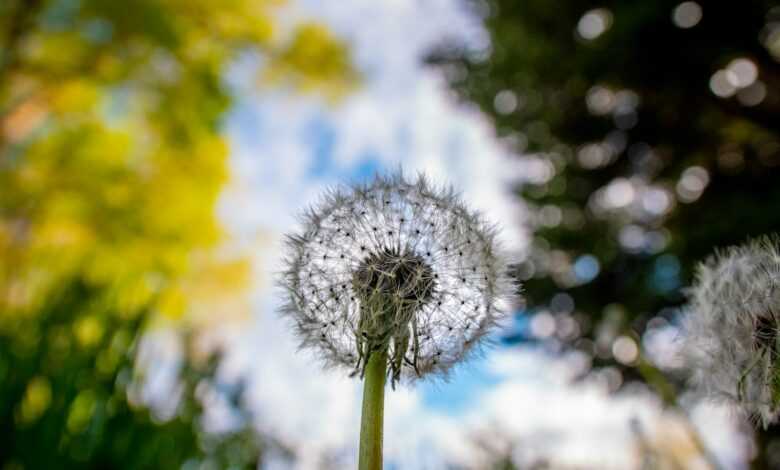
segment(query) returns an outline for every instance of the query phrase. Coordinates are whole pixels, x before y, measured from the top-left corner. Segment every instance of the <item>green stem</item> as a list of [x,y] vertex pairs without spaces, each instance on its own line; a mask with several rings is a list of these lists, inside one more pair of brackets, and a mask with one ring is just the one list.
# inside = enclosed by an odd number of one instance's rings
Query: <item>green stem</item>
[[371,353],[365,368],[359,455],[359,470],[382,470],[382,463],[383,420],[384,400],[384,393],[386,377],[387,359],[387,351]]

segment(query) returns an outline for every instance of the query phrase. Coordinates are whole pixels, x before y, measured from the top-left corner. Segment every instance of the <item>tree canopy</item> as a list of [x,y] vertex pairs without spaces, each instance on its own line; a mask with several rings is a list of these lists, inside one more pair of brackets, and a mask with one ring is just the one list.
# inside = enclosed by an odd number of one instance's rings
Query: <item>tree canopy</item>
[[[778,134],[780,91],[780,11],[773,1],[739,2],[560,2],[491,0],[469,3],[483,17],[493,45],[485,54],[442,48],[430,59],[444,68],[455,91],[491,116],[499,135],[511,150],[523,155],[528,173],[517,194],[529,208],[533,236],[527,260],[518,269],[528,303],[527,313],[550,315],[557,327],[549,340],[574,346],[593,357],[595,366],[618,368],[626,381],[658,377],[646,367],[660,367],[677,379],[674,367],[635,353],[659,327],[674,325],[695,265],[718,248],[780,230],[780,138]],[[683,383],[679,379],[675,388],[662,387],[670,400]],[[762,454],[756,465],[770,465]]]

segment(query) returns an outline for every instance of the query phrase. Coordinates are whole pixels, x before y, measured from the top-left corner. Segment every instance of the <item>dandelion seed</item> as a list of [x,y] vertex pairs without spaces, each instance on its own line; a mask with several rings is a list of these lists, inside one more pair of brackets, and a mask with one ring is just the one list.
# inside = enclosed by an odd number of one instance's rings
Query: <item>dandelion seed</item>
[[699,390],[710,396],[722,399],[736,405],[752,419],[759,421],[766,427],[777,420],[780,409],[780,296],[780,239],[765,237],[717,254],[698,267],[695,284],[690,291],[690,301],[683,325],[685,340],[682,351],[684,360],[691,373],[691,382]]
[[[282,282],[289,298],[282,312],[293,319],[303,346],[316,349],[327,365],[336,366],[363,375],[369,355],[378,351],[388,351],[391,384],[403,379],[410,382],[426,376],[446,374],[453,365],[464,359],[502,314],[502,304],[513,290],[504,261],[499,257],[494,228],[465,207],[453,191],[434,188],[422,176],[411,182],[397,175],[377,178],[369,184],[334,190],[304,216],[302,233],[287,238],[286,268]],[[326,341],[322,341],[319,324],[338,319],[343,329],[329,329]],[[475,316],[472,305],[485,306],[475,321],[479,328],[467,328],[463,319]],[[446,340],[437,345],[445,354],[438,355],[433,343],[425,344],[424,338],[441,337],[441,331],[447,331]],[[339,287],[346,295],[336,296],[333,287]],[[322,306],[315,316],[309,313],[314,306]],[[444,325],[460,325],[448,330]]]

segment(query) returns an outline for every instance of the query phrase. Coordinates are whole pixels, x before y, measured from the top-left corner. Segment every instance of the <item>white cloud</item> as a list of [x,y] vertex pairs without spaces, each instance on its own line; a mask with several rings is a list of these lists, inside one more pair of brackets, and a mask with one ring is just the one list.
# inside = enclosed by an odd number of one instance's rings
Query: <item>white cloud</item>
[[[400,165],[407,171],[424,170],[438,182],[456,185],[473,205],[517,234],[521,225],[522,210],[509,197],[511,180],[506,176],[517,172],[519,161],[508,156],[495,140],[490,122],[475,110],[457,104],[439,71],[425,68],[421,62],[430,49],[445,39],[475,49],[486,48],[487,38],[476,19],[455,3],[443,0],[416,2],[405,0],[377,2],[325,2],[300,0],[287,9],[288,21],[314,18],[324,22],[342,36],[349,39],[357,65],[365,75],[361,87],[335,106],[328,106],[316,99],[278,93],[253,96],[249,91],[253,78],[248,68],[238,67],[234,81],[244,87],[247,97],[230,122],[229,131],[233,137],[235,185],[222,206],[226,218],[241,225],[268,226],[284,231],[288,229],[292,214],[327,184],[332,184],[369,159],[379,164],[379,168],[394,169]],[[311,125],[324,127],[333,137],[332,147],[325,156],[315,141],[302,139]],[[238,212],[232,198],[254,198],[263,203],[263,210],[246,215],[246,205]],[[523,246],[526,240],[521,236],[507,237],[507,242],[516,248]],[[310,174],[314,169],[329,169],[326,175]]]

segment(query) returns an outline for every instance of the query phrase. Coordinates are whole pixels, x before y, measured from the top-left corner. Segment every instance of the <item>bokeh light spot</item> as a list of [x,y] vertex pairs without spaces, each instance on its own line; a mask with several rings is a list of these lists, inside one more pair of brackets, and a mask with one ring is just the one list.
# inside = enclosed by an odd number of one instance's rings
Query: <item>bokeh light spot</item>
[[681,202],[690,203],[696,201],[701,195],[709,183],[710,179],[708,171],[701,167],[697,166],[693,166],[686,169],[682,174],[676,186],[676,190],[678,197]]
[[702,7],[697,3],[692,1],[688,1],[680,4],[675,7],[672,14],[672,20],[677,27],[685,29],[694,27],[702,20]]
[[515,93],[510,90],[502,90],[495,95],[494,102],[494,108],[499,114],[506,115],[510,114],[516,110],[518,106],[518,99]]
[[531,319],[530,327],[533,335],[538,338],[547,338],[553,335],[555,331],[555,319],[549,312],[540,312]]
[[726,69],[732,73],[727,75],[727,79],[733,80],[732,84],[737,88],[744,88],[753,84],[758,76],[758,69],[756,65],[752,60],[745,58],[739,58],[730,62]]
[[597,277],[600,271],[600,264],[598,260],[595,256],[588,254],[578,257],[574,264],[573,269],[574,274],[579,283],[587,283]]
[[631,338],[627,336],[619,336],[614,342],[612,346],[612,354],[620,363],[628,365],[636,361],[639,351],[636,342]]
[[601,35],[609,29],[612,23],[612,14],[609,10],[602,8],[587,11],[580,19],[577,26],[577,32],[580,37],[586,40],[592,40]]

